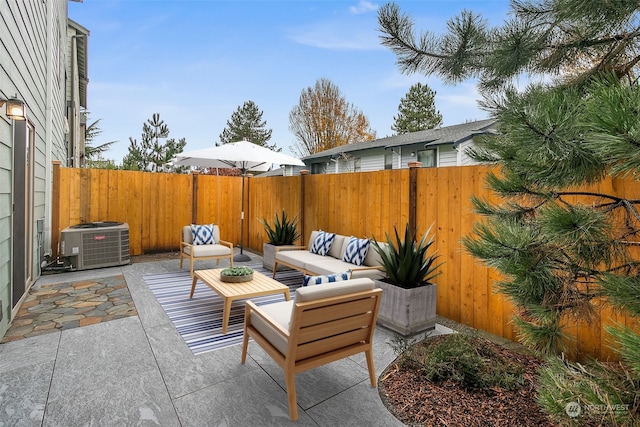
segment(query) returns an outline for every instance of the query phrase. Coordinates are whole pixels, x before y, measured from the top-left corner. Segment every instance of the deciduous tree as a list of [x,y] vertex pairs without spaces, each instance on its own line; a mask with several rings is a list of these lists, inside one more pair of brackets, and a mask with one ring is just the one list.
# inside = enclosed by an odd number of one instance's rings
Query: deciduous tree
[[314,87],[308,87],[302,91],[298,105],[293,108],[289,115],[290,128],[297,140],[291,150],[301,157],[320,152],[335,147],[352,143],[369,141],[375,139],[375,133],[370,127],[367,117],[344,98],[337,86],[327,79],[322,78],[317,81]]

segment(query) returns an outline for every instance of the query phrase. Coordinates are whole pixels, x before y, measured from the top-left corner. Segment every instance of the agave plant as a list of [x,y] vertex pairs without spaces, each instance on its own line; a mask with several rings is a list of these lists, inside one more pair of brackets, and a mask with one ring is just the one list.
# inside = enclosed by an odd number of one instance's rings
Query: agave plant
[[443,263],[435,263],[439,255],[427,253],[434,242],[433,237],[429,238],[431,227],[427,230],[419,242],[412,238],[408,223],[406,226],[404,240],[400,238],[397,230],[394,226],[395,238],[395,243],[386,232],[386,245],[378,243],[374,238],[372,241],[373,247],[380,256],[387,275],[387,282],[396,286],[404,288],[411,288],[429,285],[431,281],[441,273],[438,269]]
[[300,233],[298,231],[298,221],[297,216],[290,220],[289,218],[284,210],[283,210],[280,217],[276,213],[273,228],[264,218],[262,221],[270,244],[277,246],[287,245],[291,245],[300,237]]

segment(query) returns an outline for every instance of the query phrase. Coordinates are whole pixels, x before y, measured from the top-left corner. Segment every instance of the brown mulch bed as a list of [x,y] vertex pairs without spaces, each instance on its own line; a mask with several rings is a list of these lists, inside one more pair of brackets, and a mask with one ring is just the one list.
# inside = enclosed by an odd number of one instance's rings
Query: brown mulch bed
[[152,253],[140,255],[131,256],[130,259],[131,263],[150,262],[162,261],[175,259],[179,259],[180,253],[176,251],[177,252],[164,252]]
[[[444,426],[516,426],[520,427],[533,426],[542,427],[554,425],[536,403],[536,370],[542,363],[534,357],[493,343],[487,342],[505,360],[521,363],[524,367],[524,384],[521,389],[509,391],[498,388],[486,389],[466,388],[449,380],[437,384],[429,381],[419,371],[401,365],[399,358],[386,369],[381,376],[379,390],[382,400],[393,415],[407,425]],[[431,345],[443,338],[439,336],[425,340],[425,345]]]

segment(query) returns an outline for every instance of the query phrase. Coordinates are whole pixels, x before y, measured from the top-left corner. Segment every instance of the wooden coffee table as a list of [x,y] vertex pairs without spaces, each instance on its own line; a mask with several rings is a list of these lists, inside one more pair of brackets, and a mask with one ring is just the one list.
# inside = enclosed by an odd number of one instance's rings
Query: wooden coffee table
[[285,300],[290,301],[290,292],[287,286],[258,272],[254,271],[252,280],[247,282],[237,283],[229,283],[220,281],[220,271],[223,269],[211,269],[207,270],[199,270],[194,272],[193,281],[190,294],[191,299],[194,293],[195,287],[198,279],[208,286],[222,298],[224,303],[223,310],[223,320],[222,333],[226,335],[230,315],[231,305],[234,300],[251,298],[260,296],[280,293],[284,294]]

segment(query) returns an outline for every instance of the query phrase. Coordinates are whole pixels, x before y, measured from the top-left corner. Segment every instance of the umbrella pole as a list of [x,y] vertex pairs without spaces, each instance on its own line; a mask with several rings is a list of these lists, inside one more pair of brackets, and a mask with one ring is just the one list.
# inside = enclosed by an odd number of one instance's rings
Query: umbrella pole
[[249,256],[243,253],[244,240],[243,235],[244,235],[243,231],[244,219],[244,201],[245,183],[245,179],[246,171],[243,170],[242,177],[242,193],[241,216],[241,225],[240,230],[241,228],[240,243],[240,253],[233,257],[234,262],[246,262],[252,260]]

